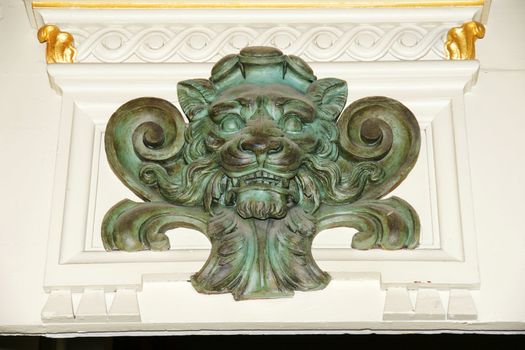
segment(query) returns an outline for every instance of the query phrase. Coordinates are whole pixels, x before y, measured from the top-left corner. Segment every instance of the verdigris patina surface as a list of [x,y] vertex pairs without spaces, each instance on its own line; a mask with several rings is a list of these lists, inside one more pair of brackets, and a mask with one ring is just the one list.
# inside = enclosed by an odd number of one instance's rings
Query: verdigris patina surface
[[315,235],[323,229],[345,226],[357,229],[351,245],[357,249],[381,248],[390,250],[416,247],[419,240],[419,219],[413,208],[400,198],[379,199],[395,188],[407,175],[416,161],[420,145],[420,135],[417,122],[412,113],[400,103],[387,97],[369,97],[353,102],[341,114],[347,99],[346,81],[333,78],[316,79],[310,67],[298,57],[284,55],[277,49],[266,47],[248,47],[236,55],[226,56],[213,67],[210,79],[193,79],[178,83],[178,100],[190,123],[186,124],[178,109],[165,100],[145,97],[129,101],[115,112],[108,123],[105,139],[106,152],[113,171],[129,188],[147,203],[140,203],[124,200],[115,205],[105,216],[102,227],[105,250],[168,250],[170,242],[164,232],[177,227],[189,227],[204,233],[212,243],[211,254],[202,269],[191,277],[191,281],[196,290],[203,293],[232,293],[236,300],[290,296],[296,290],[305,291],[323,289],[331,277],[319,268],[312,256],[311,247]]

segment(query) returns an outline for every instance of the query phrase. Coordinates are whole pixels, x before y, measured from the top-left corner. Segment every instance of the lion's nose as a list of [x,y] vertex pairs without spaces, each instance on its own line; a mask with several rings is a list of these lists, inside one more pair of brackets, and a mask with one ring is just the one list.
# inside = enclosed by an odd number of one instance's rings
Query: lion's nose
[[268,154],[277,153],[281,151],[283,147],[282,143],[278,140],[265,138],[261,137],[251,137],[253,138],[248,138],[241,141],[240,146],[242,150],[252,152],[257,156],[263,155],[264,154]]

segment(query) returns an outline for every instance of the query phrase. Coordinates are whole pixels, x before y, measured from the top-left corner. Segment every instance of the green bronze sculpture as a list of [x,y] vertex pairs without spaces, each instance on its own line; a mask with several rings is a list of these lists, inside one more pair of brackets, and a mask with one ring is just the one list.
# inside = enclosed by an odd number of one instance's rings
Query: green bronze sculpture
[[419,219],[413,208],[400,198],[379,199],[395,188],[407,175],[416,161],[420,145],[419,127],[413,114],[399,102],[385,97],[369,97],[354,102],[343,111],[347,96],[347,84],[336,78],[316,79],[310,67],[298,57],[283,55],[279,50],[268,47],[248,47],[236,55],[226,56],[213,67],[210,80],[194,79],[178,83],[178,100],[189,121],[187,125],[176,107],[162,99],[144,97],[129,101],[114,113],[107,126],[105,144],[109,163],[120,180],[146,202],[140,203],[124,200],[115,205],[105,217],[101,228],[105,250],[168,250],[170,242],[164,232],[177,227],[193,228],[205,234],[212,243],[211,254],[202,269],[191,277],[191,283],[201,293],[232,293],[236,300],[290,296],[296,291],[322,290],[331,278],[318,267],[312,256],[311,247],[315,235],[322,230],[340,226],[358,229],[351,246],[357,249],[383,248],[391,250],[416,247],[419,240]]

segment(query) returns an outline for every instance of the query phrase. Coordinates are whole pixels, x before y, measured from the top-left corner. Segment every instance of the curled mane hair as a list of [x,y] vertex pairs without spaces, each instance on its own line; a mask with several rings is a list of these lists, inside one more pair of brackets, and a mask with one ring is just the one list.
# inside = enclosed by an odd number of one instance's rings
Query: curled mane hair
[[[149,185],[157,186],[162,195],[167,198],[178,204],[191,205],[199,206],[204,205],[205,209],[209,210],[214,197],[217,196],[217,192],[220,181],[224,176],[217,161],[217,154],[208,152],[205,145],[205,139],[209,130],[207,118],[205,117],[191,122],[185,133],[185,144],[182,150],[182,159],[170,166],[163,167],[157,164],[153,163],[146,164],[140,171],[140,176],[143,181]],[[181,172],[174,169],[182,167]],[[168,171],[171,169],[175,170],[172,172]]]
[[[159,165],[154,163],[148,163],[141,168],[140,177],[143,182],[151,186],[157,186],[162,196],[177,204],[202,206],[209,211],[213,202],[226,205],[225,195],[227,191],[228,178],[221,169],[217,152],[210,150],[207,146],[207,139],[212,129],[212,122],[209,117],[209,107],[221,91],[240,83],[249,82],[250,77],[246,72],[246,66],[253,63],[250,58],[244,61],[245,52],[238,55],[229,55],[214,66],[210,80],[196,79],[180,82],[178,86],[179,101],[190,122],[185,131],[185,142],[178,160],[168,164]],[[309,98],[316,107],[314,122],[319,129],[317,147],[313,153],[306,154],[295,178],[290,181],[290,188],[293,193],[294,201],[307,212],[315,212],[321,203],[342,203],[355,201],[361,196],[368,182],[380,181],[383,176],[382,170],[373,162],[360,162],[349,170],[338,153],[339,132],[336,123],[337,118],[346,103],[347,88],[346,82],[333,78],[317,79],[306,62],[295,56],[286,56],[279,52],[280,63],[271,66],[283,75],[282,84],[290,84],[284,77],[290,75],[293,87]],[[268,74],[269,80],[265,82],[274,84],[276,78]]]
[[[296,202],[308,212],[313,212],[317,210],[321,202],[343,203],[357,200],[361,195],[367,183],[381,180],[383,174],[380,168],[373,162],[362,162],[348,172],[342,172],[340,165],[337,161],[338,155],[337,141],[338,133],[335,123],[318,117],[318,123],[322,130],[318,146],[315,153],[306,155],[304,162],[291,185],[297,193]],[[165,168],[157,164],[151,163],[145,165],[142,169],[140,175],[144,182],[158,187],[163,196],[177,203],[188,205],[204,205],[205,209],[209,211],[214,201],[224,204],[224,185],[226,178],[218,163],[218,156],[216,152],[210,152],[206,146],[206,139],[210,130],[210,121],[206,115],[190,122],[185,134],[186,143],[182,151],[182,168],[179,176],[171,176],[170,167]]]

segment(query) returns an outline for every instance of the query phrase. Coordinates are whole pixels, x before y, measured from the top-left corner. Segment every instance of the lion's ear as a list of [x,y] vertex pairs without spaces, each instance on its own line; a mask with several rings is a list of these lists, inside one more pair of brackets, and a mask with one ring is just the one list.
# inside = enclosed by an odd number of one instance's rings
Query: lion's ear
[[322,118],[330,120],[335,120],[339,115],[343,109],[346,103],[348,89],[345,81],[334,78],[326,78],[317,80],[310,85],[307,91],[307,94],[317,106],[318,110],[318,113]]
[[185,114],[190,120],[204,116],[206,114],[208,105],[214,100],[216,93],[214,86],[209,80],[203,79],[192,79],[179,82],[177,86],[177,90],[179,102]]

